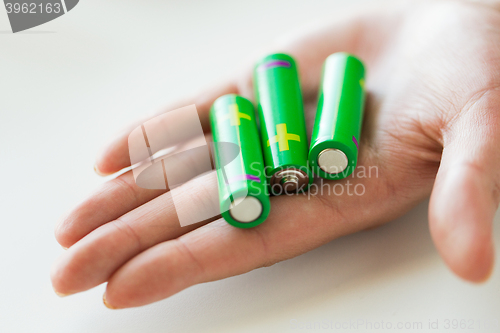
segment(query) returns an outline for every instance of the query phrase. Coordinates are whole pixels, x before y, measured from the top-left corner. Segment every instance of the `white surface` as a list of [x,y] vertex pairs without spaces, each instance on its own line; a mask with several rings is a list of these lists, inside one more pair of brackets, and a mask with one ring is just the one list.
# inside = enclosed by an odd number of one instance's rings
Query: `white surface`
[[[104,285],[81,294],[61,299],[53,293],[49,279],[49,266],[62,251],[53,237],[53,227],[58,218],[103,181],[93,173],[94,158],[103,141],[131,120],[158,106],[177,99],[236,71],[256,46],[269,44],[274,37],[311,20],[318,12],[326,16],[344,3],[339,1],[284,1],[253,0],[244,3],[233,1],[167,1],[84,0],[69,14],[24,34],[0,33],[0,187],[1,225],[0,246],[0,332],[280,332],[313,331],[293,329],[293,319],[302,322],[326,320],[341,324],[350,320],[367,320],[373,323],[422,322],[425,328],[429,321],[438,320],[442,328],[446,319],[490,321],[498,316],[500,307],[500,286],[498,265],[490,281],[482,286],[471,285],[453,276],[442,263],[433,246],[428,232],[426,204],[422,204],[403,218],[378,229],[344,237],[297,258],[230,279],[196,286],[159,303],[137,309],[110,311],[101,304]],[[5,12],[0,6],[0,31],[10,30]],[[375,331],[359,328],[342,330],[356,332]],[[495,330],[464,330],[490,333]],[[494,236],[500,245],[498,227]]]
[[254,221],[261,216],[262,212],[262,204],[257,198],[248,196],[250,197],[240,198],[236,199],[230,209],[230,213],[233,218],[238,221],[244,223],[248,223]]

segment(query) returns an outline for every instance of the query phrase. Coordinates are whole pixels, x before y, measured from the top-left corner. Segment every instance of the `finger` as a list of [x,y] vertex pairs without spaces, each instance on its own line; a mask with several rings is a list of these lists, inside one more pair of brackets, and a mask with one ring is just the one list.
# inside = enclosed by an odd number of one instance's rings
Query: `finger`
[[[217,182],[215,171],[191,181],[150,201],[130,212],[112,221],[101,226],[83,238],[66,251],[53,266],[51,276],[54,289],[60,294],[68,295],[87,290],[104,282],[122,265],[136,255],[154,245],[179,236],[194,229],[218,216],[219,211],[214,209],[207,212],[207,204],[218,209]],[[187,226],[182,227],[179,219],[187,209],[189,214],[202,218]],[[182,204],[190,206],[183,209]]]
[[[57,240],[64,248],[68,248],[98,227],[115,219],[135,209],[169,190],[169,183],[174,187],[187,182],[199,175],[212,170],[210,149],[210,145],[200,146],[191,140],[171,153],[154,160],[148,168],[137,171],[137,168],[103,184],[100,189],[79,205],[63,218],[55,227],[55,235]],[[211,142],[211,135],[206,135],[203,142]]]
[[131,170],[122,175],[103,184],[97,191],[62,218],[55,228],[55,236],[60,245],[66,248],[70,247],[93,230],[100,226],[121,216],[127,212],[140,206],[167,191],[165,190],[156,190],[144,189],[136,185],[132,172]]
[[[136,128],[149,119],[143,119],[128,128],[106,145],[97,158],[95,166],[95,171],[101,175],[106,175],[114,173],[126,167],[130,166],[130,158],[128,144],[128,138],[130,133]],[[209,128],[209,121],[208,116],[210,108],[215,99],[225,94],[234,93],[238,93],[238,89],[234,81],[229,83],[219,86],[208,91],[204,92],[193,98],[179,102],[165,109],[166,112],[180,108],[189,105],[195,104],[197,109],[202,127],[206,133]]]
[[[391,218],[387,213],[397,215],[407,208],[397,203],[397,195],[384,181],[374,178],[363,183],[366,187],[366,193],[362,196],[355,196],[345,193],[337,198],[326,198],[304,195],[273,197],[271,214],[264,224],[252,229],[240,229],[232,227],[222,220],[210,223],[176,239],[159,244],[141,253],[122,266],[109,280],[105,296],[105,303],[112,308],[124,308],[144,305],[170,296],[194,284],[215,280],[244,273],[256,268],[270,265],[276,262],[296,256],[321,245],[337,237],[364,229],[368,226]],[[353,186],[360,183],[354,181]]]
[[447,264],[456,274],[467,280],[478,282],[486,280],[492,272],[494,257],[492,234],[492,222],[499,203],[500,185],[498,166],[500,162],[500,151],[497,146],[500,141],[500,116],[498,109],[500,94],[497,90],[488,90],[470,102],[444,136],[444,147],[442,159],[431,198],[429,213],[430,228],[436,247]]

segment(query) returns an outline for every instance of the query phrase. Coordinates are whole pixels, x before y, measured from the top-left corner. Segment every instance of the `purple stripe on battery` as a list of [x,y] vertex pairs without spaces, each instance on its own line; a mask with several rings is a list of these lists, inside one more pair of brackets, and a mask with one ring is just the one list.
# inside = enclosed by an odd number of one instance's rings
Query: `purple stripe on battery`
[[250,180],[254,181],[259,182],[261,181],[259,177],[252,175],[247,174],[245,175],[240,175],[233,177],[228,180],[228,183],[231,183],[239,181]]
[[359,149],[358,144],[358,142],[354,136],[353,135],[352,139],[358,149]]
[[277,67],[281,67],[290,68],[291,66],[290,62],[283,60],[275,60],[268,62],[261,65],[259,69],[264,70]]

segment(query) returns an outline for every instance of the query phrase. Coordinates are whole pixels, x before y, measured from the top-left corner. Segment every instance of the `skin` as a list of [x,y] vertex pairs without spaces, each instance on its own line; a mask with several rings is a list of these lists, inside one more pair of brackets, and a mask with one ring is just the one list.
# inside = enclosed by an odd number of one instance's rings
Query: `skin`
[[[366,84],[368,93],[358,166],[378,166],[378,177],[346,179],[337,183],[363,184],[366,191],[363,196],[336,195],[290,196],[273,197],[270,218],[263,224],[249,231],[234,228],[221,219],[180,228],[169,191],[140,189],[136,184],[130,171],[108,182],[60,221],[55,230],[57,241],[67,250],[53,266],[51,273],[53,288],[61,295],[78,293],[106,282],[105,303],[109,308],[124,308],[140,306],[166,298],[194,284],[225,278],[294,257],[344,235],[375,227],[399,217],[430,195],[429,222],[433,240],[444,261],[455,274],[468,281],[483,282],[491,275],[494,259],[492,223],[500,199],[500,149],[500,47],[500,7],[497,2],[450,1],[432,1],[398,2],[375,10],[355,11],[350,15],[344,14],[327,26],[317,27],[272,50],[293,54],[299,66],[308,126],[312,127],[322,63],[329,54],[341,51],[352,53],[364,60],[368,73]],[[196,104],[201,121],[208,134],[208,112],[213,101],[222,94],[237,93],[252,98],[251,69],[235,78],[199,95],[165,109],[166,111],[190,104]],[[106,147],[97,159],[96,170],[99,174],[112,174],[130,165],[127,138],[130,131],[126,131]],[[212,190],[216,185],[212,174],[201,180]],[[188,186],[182,195],[204,195],[195,188]]]

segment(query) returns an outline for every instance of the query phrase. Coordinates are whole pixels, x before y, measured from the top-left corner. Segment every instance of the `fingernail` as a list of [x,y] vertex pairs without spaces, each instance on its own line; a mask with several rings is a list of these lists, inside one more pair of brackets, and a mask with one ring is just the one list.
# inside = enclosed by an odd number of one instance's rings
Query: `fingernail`
[[109,304],[106,299],[106,295],[104,292],[103,297],[103,304],[109,309],[113,309],[111,310],[118,309],[114,307]]
[[96,174],[102,177],[106,176],[107,175],[103,173],[98,169],[97,165],[94,165],[94,170]]
[[72,294],[66,294],[58,292],[54,290],[55,294],[60,297],[62,298],[68,296]]
[[68,248],[63,246],[61,246],[64,250],[68,250]]

